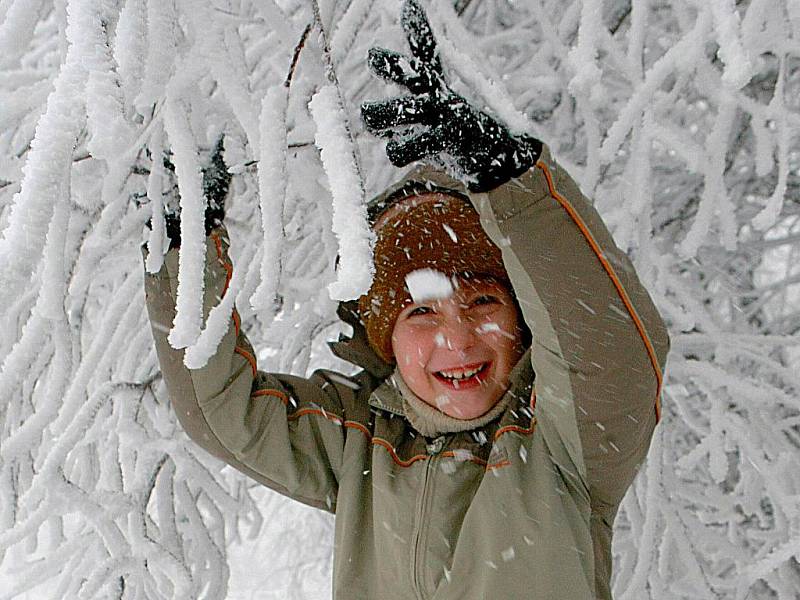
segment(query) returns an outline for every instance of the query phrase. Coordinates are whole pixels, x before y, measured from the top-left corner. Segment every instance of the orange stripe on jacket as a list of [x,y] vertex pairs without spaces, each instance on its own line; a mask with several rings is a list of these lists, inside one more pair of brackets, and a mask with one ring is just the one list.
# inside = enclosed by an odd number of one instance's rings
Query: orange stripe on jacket
[[257,375],[257,366],[256,362],[255,357],[243,348],[237,346],[234,348],[234,352],[239,354],[245,358],[250,364],[252,372],[254,379]]
[[234,307],[232,314],[232,318],[234,323],[235,333],[238,338],[241,328],[241,324],[239,315],[235,308]]
[[661,417],[660,394],[662,383],[662,376],[655,353],[654,349],[641,321],[613,268],[603,255],[599,246],[581,217],[566,199],[557,192],[549,168],[540,160],[535,166],[541,169],[546,179],[550,195],[564,208],[581,231],[606,271],[633,320],[647,351],[657,379],[657,386],[655,406],[657,423]]
[[226,271],[226,281],[221,295],[224,296],[229,286],[232,276],[233,269],[232,265],[223,259],[222,244],[220,237],[216,234],[211,234],[211,237],[215,244],[218,259]]
[[515,425],[511,425],[500,428],[495,434],[494,439],[496,441],[504,434],[512,431],[526,435],[530,435],[534,432],[536,425],[536,419],[534,415],[536,400],[536,391],[534,387],[531,394],[530,404],[531,420],[529,428],[525,428]]
[[270,389],[261,389],[252,393],[250,397],[266,396],[270,396],[279,398],[286,407],[289,403],[289,397],[284,393],[278,390]]

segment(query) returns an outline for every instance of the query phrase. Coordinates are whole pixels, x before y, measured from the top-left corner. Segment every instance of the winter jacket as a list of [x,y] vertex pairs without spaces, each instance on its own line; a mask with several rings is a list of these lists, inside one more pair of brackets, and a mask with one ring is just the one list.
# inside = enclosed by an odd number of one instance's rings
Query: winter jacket
[[[183,352],[172,349],[165,338],[173,320],[177,279],[177,250],[170,251],[160,272],[146,277],[146,297],[158,355],[171,400],[184,429],[203,448],[263,484],[287,496],[335,514],[334,598],[395,600],[455,600],[496,598],[550,600],[610,599],[612,525],[619,504],[646,452],[659,415],[659,395],[669,343],[666,328],[627,256],[617,248],[597,212],[545,150],[537,165],[524,175],[489,192],[468,194],[488,235],[499,247],[525,319],[533,334],[533,344],[511,374],[509,406],[498,419],[475,430],[426,438],[414,430],[404,415],[402,398],[388,376],[393,370],[370,350],[352,302],[341,305],[339,315],[355,329],[352,337],[332,345],[334,352],[363,369],[352,378],[321,369],[308,378],[261,372],[234,310],[229,330],[206,367],[190,371],[182,365]],[[232,272],[224,229],[217,228],[208,239],[205,298],[205,314],[225,292]],[[404,180],[424,178],[441,188],[465,190],[442,173],[423,169]]]

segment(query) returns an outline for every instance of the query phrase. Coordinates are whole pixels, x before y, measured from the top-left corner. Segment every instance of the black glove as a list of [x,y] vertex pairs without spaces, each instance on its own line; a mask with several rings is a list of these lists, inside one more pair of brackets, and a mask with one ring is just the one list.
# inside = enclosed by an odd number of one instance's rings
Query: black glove
[[[205,213],[205,234],[208,235],[212,229],[221,225],[225,214],[225,200],[228,193],[231,177],[222,158],[223,146],[223,139],[220,137],[212,152],[209,164],[203,170],[203,192],[207,202]],[[181,242],[180,235],[180,215],[175,212],[167,212],[165,216],[166,231],[170,241],[170,249],[180,247]],[[174,165],[165,158],[165,166],[174,172]]]
[[[446,164],[439,158],[440,154],[448,154],[456,169],[464,178],[470,190],[478,192],[490,190],[525,172],[537,161],[542,149],[542,142],[528,135],[513,136],[506,127],[484,112],[473,107],[461,96],[449,89],[436,48],[436,42],[424,12],[416,0],[405,0],[401,20],[413,58],[382,48],[371,48],[367,63],[375,75],[407,87],[413,94],[382,101],[362,103],[361,114],[367,129],[379,135],[395,137],[394,128],[406,128],[397,139],[392,139],[386,146],[387,156],[394,165],[400,167],[423,158],[433,157]],[[428,127],[419,133],[419,126]]]

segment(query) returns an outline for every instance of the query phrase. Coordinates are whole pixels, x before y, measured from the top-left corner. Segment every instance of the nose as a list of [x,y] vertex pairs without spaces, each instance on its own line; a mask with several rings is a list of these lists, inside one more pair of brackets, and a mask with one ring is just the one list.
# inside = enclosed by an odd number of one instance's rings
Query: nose
[[456,351],[464,351],[471,347],[475,342],[476,335],[473,324],[467,319],[460,317],[453,317],[443,322],[440,328],[441,337],[445,348]]

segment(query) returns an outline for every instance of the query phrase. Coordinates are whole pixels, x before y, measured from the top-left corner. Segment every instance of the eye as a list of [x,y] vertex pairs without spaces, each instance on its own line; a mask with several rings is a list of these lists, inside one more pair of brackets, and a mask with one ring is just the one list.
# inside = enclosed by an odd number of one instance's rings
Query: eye
[[411,317],[432,314],[433,312],[432,308],[425,306],[418,306],[413,309],[407,313],[406,317]]
[[491,305],[499,303],[501,301],[496,296],[489,294],[484,294],[477,297],[470,303],[474,306],[478,306]]

